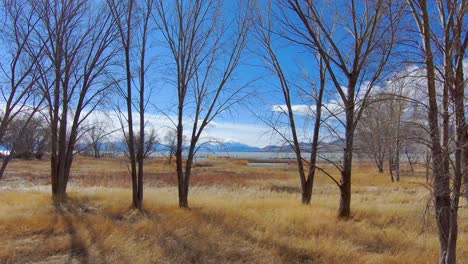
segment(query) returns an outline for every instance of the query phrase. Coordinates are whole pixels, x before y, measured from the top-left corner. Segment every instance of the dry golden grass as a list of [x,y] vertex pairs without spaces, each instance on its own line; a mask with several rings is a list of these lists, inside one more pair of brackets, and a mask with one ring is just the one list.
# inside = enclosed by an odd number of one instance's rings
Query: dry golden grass
[[[246,162],[223,159],[208,160],[197,166],[189,199],[191,210],[178,209],[177,194],[172,167],[157,159],[148,162],[148,184],[145,193],[145,214],[140,214],[129,209],[131,193],[127,187],[130,181],[126,173],[126,165],[119,159],[98,160],[81,158],[74,165],[74,178],[70,186],[69,198],[66,203],[56,204],[52,201],[47,184],[48,163],[44,161],[14,161],[5,179],[0,182],[0,263],[245,263],[435,263],[437,259],[438,245],[432,213],[425,218],[425,209],[430,194],[423,185],[424,177],[402,176],[402,183],[392,184],[387,175],[377,175],[370,164],[359,163],[353,175],[352,219],[348,221],[337,221],[338,189],[323,175],[318,175],[311,206],[301,205],[298,192],[279,192],[270,190],[297,190],[298,180],[293,167],[263,168],[246,166]],[[460,208],[460,231],[458,247],[458,263],[465,263],[468,258],[468,209]]]

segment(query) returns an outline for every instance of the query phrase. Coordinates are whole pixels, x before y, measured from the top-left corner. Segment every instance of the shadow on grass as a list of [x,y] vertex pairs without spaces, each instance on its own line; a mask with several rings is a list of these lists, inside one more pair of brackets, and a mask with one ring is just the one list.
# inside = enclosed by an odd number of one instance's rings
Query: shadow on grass
[[[101,246],[98,236],[103,236],[93,228],[93,224],[87,220],[87,215],[94,213],[92,209],[85,204],[82,199],[69,197],[64,197],[66,198],[53,199],[53,203],[56,213],[63,219],[65,226],[65,231],[68,235],[70,240],[69,257],[67,263],[72,263],[74,259],[85,264],[94,262],[90,258],[89,247],[92,245],[97,247],[98,252]],[[80,233],[79,226],[84,227],[90,238],[90,243],[86,242]],[[100,260],[101,264],[104,260]]]
[[72,262],[75,257],[82,263],[89,263],[89,254],[86,243],[80,238],[77,227],[74,221],[75,216],[71,215],[76,212],[76,208],[80,208],[82,206],[79,200],[68,197],[64,197],[59,199],[53,199],[53,203],[55,210],[58,214],[63,219],[65,226],[66,232],[68,233],[70,240],[70,251],[68,263]]
[[[88,218],[91,216],[98,216],[103,219],[107,219],[111,221],[112,225],[110,232],[115,228],[119,228],[119,224],[133,224],[144,218],[149,218],[153,222],[158,221],[158,215],[153,212],[136,210],[129,207],[117,212],[110,212],[105,210],[105,208],[95,208],[90,206],[92,203],[88,196],[80,196],[79,198],[67,196],[66,198],[54,199],[53,204],[56,212],[59,218],[63,219],[65,227],[65,231],[68,235],[70,240],[69,257],[67,263],[74,263],[75,260],[81,263],[94,263],[97,261],[100,263],[114,263],[115,260],[106,260],[103,255],[97,257],[95,253],[104,254],[108,253],[106,248],[103,243],[106,237],[112,234],[104,230],[99,230],[95,223]],[[131,263],[133,260],[119,254],[119,263]],[[94,254],[89,253],[91,246]]]
[[[101,210],[90,209],[87,197],[77,198],[68,197],[66,200],[54,201],[55,209],[59,217],[63,219],[66,231],[70,240],[69,256],[68,263],[75,261],[82,263],[93,263],[96,259],[90,252],[90,247],[93,246],[93,252],[106,252],[101,243],[102,237],[108,235],[96,229],[86,216],[94,214],[109,218],[115,224],[130,224],[135,223],[144,218],[149,219],[148,225],[152,225],[148,230],[139,231],[130,226],[133,230],[132,239],[137,239],[142,236],[149,235],[154,247],[160,248],[164,259],[172,263],[253,263],[260,260],[263,254],[275,254],[279,259],[281,263],[325,263],[322,257],[297,248],[290,244],[279,241],[258,237],[246,230],[245,225],[254,225],[255,223],[249,223],[247,218],[237,222],[225,221],[225,215],[213,213],[198,207],[187,211],[186,218],[176,222],[162,222],[166,217],[161,217],[162,213],[170,216],[172,210],[180,210],[176,208],[159,212],[157,208],[150,211],[137,212],[130,209],[111,213]],[[197,228],[199,226],[210,226],[224,234],[218,238],[213,234],[205,233],[206,229]],[[246,245],[237,247],[232,241],[247,241]],[[261,250],[255,253],[253,246]],[[228,244],[223,238],[232,240]],[[99,259],[100,263],[105,263],[105,259]],[[127,261],[123,258],[119,258],[122,263]],[[153,248],[140,248],[149,251]],[[149,229],[153,233],[147,235]],[[162,261],[155,258],[154,262]]]
[[[179,263],[255,263],[259,262],[264,263],[270,261],[279,261],[279,263],[327,263],[322,257],[297,248],[290,244],[258,237],[246,230],[245,225],[247,218],[237,222],[229,221],[225,221],[224,216],[219,214],[208,212],[199,207],[186,211],[189,216],[183,216],[181,220],[174,223],[162,223],[158,229],[159,240],[157,242],[162,250],[164,255],[172,257],[172,261]],[[243,241],[247,243],[236,244],[236,241]],[[209,230],[200,227],[210,226]],[[247,223],[249,225],[255,225],[255,223]],[[207,233],[212,229],[214,233]],[[218,233],[222,234],[217,238]],[[275,256],[271,256],[272,252]],[[262,261],[262,257],[266,258]]]
[[[299,249],[295,248],[288,244],[272,240],[264,239],[260,239],[245,231],[245,227],[233,224],[227,224],[222,215],[212,214],[205,212],[201,209],[191,211],[199,218],[204,220],[205,223],[215,225],[223,230],[227,235],[231,234],[235,234],[239,236],[243,239],[253,244],[259,244],[263,248],[271,249],[277,253],[283,263],[327,263],[321,257],[320,255],[314,255]],[[254,226],[254,223],[250,224]]]

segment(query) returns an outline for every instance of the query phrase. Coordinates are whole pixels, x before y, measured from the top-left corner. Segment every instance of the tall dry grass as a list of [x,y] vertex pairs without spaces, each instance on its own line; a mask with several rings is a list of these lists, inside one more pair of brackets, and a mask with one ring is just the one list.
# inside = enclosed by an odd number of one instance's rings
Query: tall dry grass
[[[116,166],[121,161],[113,160],[96,161],[91,159],[79,159],[74,168],[75,175],[83,175],[82,181],[75,180],[70,186],[69,201],[58,205],[51,200],[48,186],[27,180],[30,184],[13,184],[21,175],[13,173],[15,168],[34,166],[39,173],[42,164],[14,164],[5,181],[0,182],[0,230],[0,263],[26,263],[31,262],[54,263],[299,263],[436,263],[438,244],[432,215],[425,213],[430,194],[424,186],[424,178],[420,176],[404,176],[401,183],[391,184],[387,175],[377,175],[369,164],[360,164],[353,175],[352,219],[348,221],[337,221],[338,189],[323,175],[319,175],[311,206],[301,205],[297,191],[298,180],[293,168],[267,168],[249,167],[241,162],[211,160],[196,169],[195,184],[190,193],[191,210],[178,209],[176,188],[171,183],[155,184],[145,189],[145,214],[140,214],[129,209],[131,194],[126,185],[130,178],[122,178],[122,182],[104,184],[105,179],[112,183],[113,178],[107,176],[95,181],[91,178],[103,171],[125,175],[125,167]],[[460,208],[460,231],[458,249],[459,262],[464,263],[468,258],[468,208]],[[170,172],[170,166],[154,161],[149,168]]]

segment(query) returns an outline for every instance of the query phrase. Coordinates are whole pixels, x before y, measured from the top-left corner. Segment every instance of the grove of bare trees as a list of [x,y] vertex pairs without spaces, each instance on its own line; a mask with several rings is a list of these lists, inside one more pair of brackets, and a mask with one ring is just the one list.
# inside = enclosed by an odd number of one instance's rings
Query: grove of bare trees
[[[5,151],[0,169],[0,180],[12,158],[50,158],[50,180],[52,195],[57,202],[65,199],[75,155],[86,152],[99,159],[107,145],[119,141],[124,147],[119,149],[125,157],[132,186],[132,207],[142,211],[146,160],[155,154],[157,144],[165,146],[169,165],[174,159],[179,208],[189,208],[189,192],[192,172],[199,150],[213,140],[207,134],[208,128],[241,103],[254,104],[255,114],[293,153],[300,185],[302,204],[313,204],[314,179],[323,174],[339,189],[338,218],[344,220],[351,218],[353,166],[356,157],[373,162],[379,174],[388,171],[392,182],[403,181],[407,171],[415,176],[416,163],[424,163],[437,225],[440,250],[439,264],[456,263],[460,199],[468,196],[468,133],[466,121],[467,52],[468,44],[468,0],[385,0],[315,1],[297,0],[245,1],[199,0],[100,0],[2,0],[0,30],[0,145]],[[339,159],[333,159],[323,153],[331,141],[339,146]],[[263,113],[251,94],[271,101]],[[161,116],[171,125],[165,127],[154,116]],[[259,93],[252,86],[262,86]]]

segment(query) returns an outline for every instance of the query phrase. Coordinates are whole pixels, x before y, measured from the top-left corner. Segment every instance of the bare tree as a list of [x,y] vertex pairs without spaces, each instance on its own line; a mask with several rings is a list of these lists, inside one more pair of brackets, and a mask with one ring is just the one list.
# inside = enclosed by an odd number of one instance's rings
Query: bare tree
[[[386,76],[389,60],[393,54],[396,37],[396,31],[401,14],[401,4],[394,1],[350,1],[345,5],[338,3],[334,6],[330,6],[330,2],[314,1],[284,0],[283,5],[291,9],[301,23],[302,27],[286,12],[283,17],[284,23],[288,24],[291,32],[308,40],[310,47],[320,54],[343,107],[345,116],[344,120],[338,120],[344,128],[345,132],[344,141],[343,163],[341,169],[340,194],[340,205],[338,214],[339,218],[349,218],[351,211],[350,205],[351,199],[351,180],[354,140],[354,133],[371,90]],[[323,16],[324,12],[336,12],[338,4],[341,15],[333,13],[334,19],[329,16]],[[336,27],[337,20],[341,21],[340,26]]]
[[117,131],[116,129],[108,130],[109,124],[101,120],[93,120],[90,125],[86,125],[85,131],[83,134],[83,141],[84,152],[89,155],[99,159],[102,155],[101,151],[104,149],[104,145],[108,140],[109,135],[110,135]]
[[[117,26],[125,62],[124,68],[125,70],[125,84],[123,88],[118,85],[117,90],[125,101],[126,107],[126,114],[118,107],[118,113],[128,150],[127,155],[130,161],[130,172],[132,181],[133,201],[133,207],[142,210],[143,208],[143,186],[145,147],[145,113],[148,103],[148,98],[146,88],[146,75],[148,66],[146,61],[146,57],[148,48],[148,41],[149,23],[152,16],[153,0],[144,0],[140,1],[132,0],[128,1],[108,0],[107,2],[110,7],[113,17],[113,21]],[[136,109],[138,113],[138,121],[139,133],[135,134],[134,127],[133,111]],[[136,90],[138,96],[136,97],[132,94]],[[137,107],[133,106],[136,100]],[[138,61],[136,65],[131,62]]]
[[34,158],[41,158],[44,153],[47,149],[48,137],[51,135],[48,132],[48,128],[43,117],[37,116],[31,118],[28,116],[20,116],[12,121],[5,136],[4,144],[9,148],[11,158],[23,158],[27,159]]
[[[192,1],[184,0],[173,3],[159,0],[155,6],[156,23],[161,32],[170,52],[176,78],[172,81],[177,91],[177,116],[174,122],[177,134],[176,161],[176,168],[178,180],[179,206],[183,208],[188,208],[188,201],[189,185],[193,161],[198,148],[203,131],[212,120],[228,109],[242,98],[241,88],[237,89],[230,89],[232,76],[240,61],[246,41],[247,33],[250,23],[249,9],[250,1],[246,2],[235,16],[234,21],[222,21],[227,18],[221,15],[223,1],[217,0],[200,0]],[[184,167],[183,157],[184,125],[191,118],[189,131],[186,135],[189,145],[186,153],[187,157]]]
[[358,152],[366,155],[369,159],[374,161],[379,173],[383,173],[385,160],[389,153],[389,130],[388,123],[386,119],[388,112],[388,108],[385,104],[385,99],[380,96],[376,97],[374,96],[368,101],[375,102],[374,104],[370,103],[363,112],[358,124],[356,133],[356,137]]
[[412,94],[408,90],[413,87],[409,84],[413,77],[405,76],[406,72],[402,71],[383,84],[381,88],[370,96],[368,100],[368,106],[365,108],[359,121],[357,132],[358,145],[361,151],[365,152],[370,158],[375,160],[377,166],[380,172],[383,172],[383,165],[386,156],[388,158],[389,170],[392,182],[396,181],[400,181],[400,158],[404,149],[410,163],[413,152],[411,155],[406,147],[412,141],[411,134],[419,125],[413,123],[413,109],[409,109],[410,103],[415,101]]
[[[143,147],[141,148],[143,151],[141,152],[142,157],[138,156],[138,160],[143,159],[145,159],[149,157],[155,152],[155,148],[160,144],[160,141],[155,129],[152,128],[145,131],[145,139]],[[140,149],[140,148],[139,144],[141,144],[141,142],[139,136],[137,136],[135,142],[137,144],[134,149]]]
[[104,5],[85,0],[61,0],[57,1],[29,1],[39,18],[38,27],[34,32],[35,44],[44,48],[44,57],[35,62],[40,66],[40,87],[46,100],[48,119],[51,129],[51,171],[52,193],[55,198],[65,197],[71,167],[73,160],[75,145],[80,136],[82,124],[89,116],[104,100],[108,86],[103,77],[114,54],[112,43],[116,37],[110,14]]
[[[39,93],[36,85],[41,73],[37,69],[36,61],[41,56],[42,46],[35,49],[31,47],[32,43],[32,36],[37,28],[37,24],[39,19],[32,8],[28,6],[26,1],[15,1],[3,0],[1,4],[1,14],[4,19],[0,32],[2,39],[3,61],[6,63],[0,63],[0,91],[2,104],[0,124],[0,143],[9,146],[11,153],[15,152],[16,141],[21,137],[40,108],[43,102],[43,98]],[[0,171],[0,180],[4,171],[12,155],[4,155],[2,165]],[[7,133],[12,131],[12,127],[17,128],[13,133],[9,133],[8,138],[6,140]],[[21,119],[22,122],[12,123]]]
[[164,136],[163,141],[163,145],[167,147],[168,151],[168,155],[167,160],[168,158],[168,164],[171,164],[176,151],[177,141],[177,135],[175,130],[169,130]]
[[34,116],[34,114],[30,113],[18,116],[10,122],[5,133],[4,133],[2,141],[2,146],[8,150],[8,154],[2,156],[3,160],[0,169],[0,175],[3,175],[10,160],[16,158],[30,159],[34,157],[41,158],[47,146],[47,142],[49,134],[47,128],[43,126],[44,122],[43,118]]
[[[312,81],[306,82],[305,86],[312,90],[300,89],[301,92],[308,95],[307,97],[312,99],[312,104],[309,109],[314,111],[314,118],[310,149],[304,149],[300,141],[299,129],[296,124],[297,117],[293,108],[293,92],[292,87],[299,85],[291,83],[287,76],[275,50],[273,41],[274,37],[272,22],[273,18],[270,3],[268,4],[267,11],[263,13],[257,7],[257,21],[255,25],[255,32],[260,46],[263,51],[260,55],[266,63],[268,67],[279,81],[284,104],[277,106],[275,110],[286,117],[291,136],[289,137],[277,127],[277,121],[270,122],[265,119],[261,119],[283,138],[295,153],[297,165],[302,191],[302,203],[309,204],[311,200],[315,175],[317,168],[317,162],[320,128],[322,120],[322,103],[325,90],[325,85],[326,71],[323,60],[318,54],[316,57],[318,66],[317,69],[319,80],[318,84]],[[304,154],[310,152],[310,160],[304,160]],[[299,41],[294,41],[294,43],[302,43]],[[306,165],[309,165],[307,170]]]
[[[428,113],[428,122],[430,127],[431,147],[434,179],[433,190],[436,217],[439,234],[440,254],[439,263],[456,263],[456,247],[458,231],[458,210],[461,191],[462,177],[466,178],[468,162],[466,158],[467,132],[464,107],[464,94],[465,82],[463,70],[463,61],[468,43],[468,32],[466,32],[466,14],[468,10],[468,1],[460,0],[435,1],[434,3],[423,0],[407,0],[408,4],[413,16],[422,41],[422,51],[426,73],[429,108]],[[449,135],[447,116],[448,116],[449,93],[452,102],[455,116],[455,161],[453,165],[453,181],[450,185],[450,172],[447,162],[450,157],[447,150],[450,148],[448,139]],[[444,96],[443,100],[444,120],[442,146],[439,128],[439,121],[438,104],[436,92],[436,86],[438,74],[442,77]],[[437,69],[437,49],[441,50],[443,65],[442,70]],[[438,16],[433,17],[430,10],[431,6],[436,6],[438,10]],[[444,38],[434,38],[435,35],[440,35]]]

